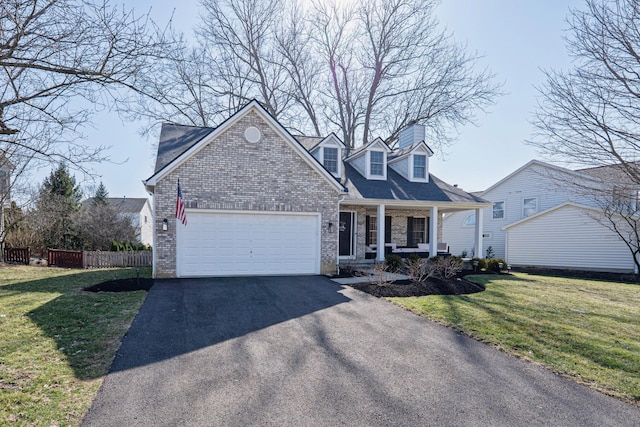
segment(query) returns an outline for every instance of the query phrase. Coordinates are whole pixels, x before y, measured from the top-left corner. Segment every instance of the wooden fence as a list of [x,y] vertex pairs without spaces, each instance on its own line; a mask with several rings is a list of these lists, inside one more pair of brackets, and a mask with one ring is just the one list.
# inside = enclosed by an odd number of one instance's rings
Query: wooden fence
[[128,267],[148,267],[152,266],[152,251],[121,251],[117,252],[105,251],[84,251],[83,256],[83,267],[88,268]]
[[48,265],[70,268],[98,268],[121,267],[148,267],[152,266],[152,251],[124,251],[120,252],[104,251],[76,251],[48,249]]
[[47,261],[49,266],[55,266],[69,268],[83,268],[83,251],[62,250],[54,249],[47,249]]
[[31,252],[29,247],[25,248],[4,248],[4,262],[12,262],[24,264],[29,265]]

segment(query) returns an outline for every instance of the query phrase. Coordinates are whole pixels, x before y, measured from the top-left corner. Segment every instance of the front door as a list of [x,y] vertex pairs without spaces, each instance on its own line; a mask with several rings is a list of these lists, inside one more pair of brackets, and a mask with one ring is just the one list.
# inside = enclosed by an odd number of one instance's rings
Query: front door
[[354,233],[354,222],[355,212],[340,212],[339,217],[339,257],[351,257],[355,256]]

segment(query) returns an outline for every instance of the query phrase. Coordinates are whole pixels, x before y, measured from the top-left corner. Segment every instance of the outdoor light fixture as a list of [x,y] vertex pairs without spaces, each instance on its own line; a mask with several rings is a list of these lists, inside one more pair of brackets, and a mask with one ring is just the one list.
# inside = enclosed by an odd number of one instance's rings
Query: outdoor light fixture
[[333,232],[333,224],[334,223],[330,222],[328,224],[328,230],[330,233]]
[[162,224],[162,231],[167,231],[168,229],[168,221],[165,217],[165,219],[163,219]]

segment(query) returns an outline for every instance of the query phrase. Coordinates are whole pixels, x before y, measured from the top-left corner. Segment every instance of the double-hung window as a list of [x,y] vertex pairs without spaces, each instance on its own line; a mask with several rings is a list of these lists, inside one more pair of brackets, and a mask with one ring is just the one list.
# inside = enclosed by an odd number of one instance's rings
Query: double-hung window
[[370,175],[379,176],[384,176],[383,170],[384,166],[384,153],[379,151],[370,151]]
[[413,155],[413,178],[424,179],[426,178],[426,155]]
[[492,217],[494,219],[504,219],[505,217],[504,204],[505,204],[504,200],[499,202],[494,202],[493,206]]
[[525,218],[537,213],[537,198],[524,198],[523,200],[523,204],[522,217]]
[[407,244],[410,246],[415,246],[419,243],[427,243],[427,233],[426,218],[422,217],[410,217],[409,220],[411,223],[408,228],[409,228],[409,232]]
[[377,244],[377,217],[375,216],[370,216],[369,219],[369,240],[370,244]]
[[331,147],[324,147],[323,152],[323,162],[326,169],[330,172],[334,174],[338,174],[338,149]]

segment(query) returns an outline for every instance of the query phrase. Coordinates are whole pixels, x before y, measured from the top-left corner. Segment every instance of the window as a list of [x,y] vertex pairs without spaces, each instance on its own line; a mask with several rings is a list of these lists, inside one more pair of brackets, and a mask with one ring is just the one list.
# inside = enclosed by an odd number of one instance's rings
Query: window
[[329,171],[334,174],[338,174],[338,148],[324,147],[323,152],[323,161],[325,168]]
[[524,198],[523,201],[523,207],[522,214],[523,218],[525,218],[537,213],[537,198]]
[[384,153],[377,151],[370,151],[370,175],[380,176],[384,175],[383,171],[384,163]]
[[419,243],[428,243],[427,238],[427,233],[426,218],[422,217],[408,217],[408,225],[407,246],[415,246]]
[[426,179],[426,156],[422,155],[413,155],[413,177],[415,178]]
[[493,205],[493,211],[492,218],[495,219],[504,219],[504,213],[505,215],[504,208],[504,201],[499,201],[501,202],[495,202]]
[[144,218],[144,222],[146,225],[147,221],[147,217],[145,214]]
[[377,244],[377,217],[375,216],[369,216],[369,240],[370,244]]
[[476,222],[476,214],[474,213],[465,218],[463,225],[465,227],[470,227],[475,226]]

